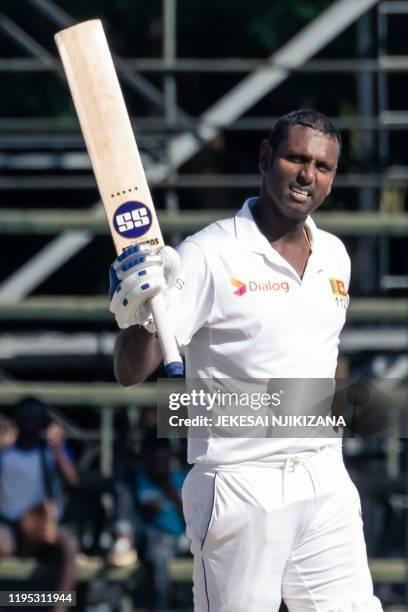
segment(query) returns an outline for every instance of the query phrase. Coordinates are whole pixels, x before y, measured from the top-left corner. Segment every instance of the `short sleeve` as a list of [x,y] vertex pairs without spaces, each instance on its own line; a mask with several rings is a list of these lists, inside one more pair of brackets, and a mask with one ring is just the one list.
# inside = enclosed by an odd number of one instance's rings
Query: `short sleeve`
[[214,301],[214,285],[208,259],[200,245],[191,239],[187,239],[177,248],[181,261],[181,268],[174,287],[169,294],[169,315],[172,322],[174,334],[180,346],[187,346],[196,332],[202,327],[209,323]]
[[351,262],[349,257],[347,254],[347,265],[346,278],[346,282],[347,290],[349,289],[351,273]]
[[342,251],[342,255],[344,263],[345,285],[347,289],[348,291],[349,289],[351,273],[351,261],[347,251],[344,244],[341,241]]

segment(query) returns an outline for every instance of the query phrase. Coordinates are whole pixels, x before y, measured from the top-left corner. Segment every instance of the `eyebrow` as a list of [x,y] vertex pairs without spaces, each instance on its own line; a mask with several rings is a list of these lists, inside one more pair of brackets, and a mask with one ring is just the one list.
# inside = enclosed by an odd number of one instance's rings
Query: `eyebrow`
[[[312,158],[311,156],[301,152],[291,149],[289,149],[285,154],[286,157],[297,157],[301,158],[305,160],[311,160]],[[323,165],[330,169],[332,169],[336,168],[336,163],[333,164],[324,159],[319,158],[317,159],[316,160],[316,164],[319,165]]]

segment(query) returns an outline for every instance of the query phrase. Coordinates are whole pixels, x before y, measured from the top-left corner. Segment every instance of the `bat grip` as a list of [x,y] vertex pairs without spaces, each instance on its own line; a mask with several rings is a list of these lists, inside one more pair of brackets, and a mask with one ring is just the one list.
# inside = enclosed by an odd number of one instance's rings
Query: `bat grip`
[[167,375],[171,378],[184,377],[184,368],[182,360],[180,356],[177,343],[174,335],[171,330],[171,326],[168,320],[168,314],[165,305],[163,295],[157,293],[150,301],[153,317],[157,331],[158,336],[164,359],[164,363]]

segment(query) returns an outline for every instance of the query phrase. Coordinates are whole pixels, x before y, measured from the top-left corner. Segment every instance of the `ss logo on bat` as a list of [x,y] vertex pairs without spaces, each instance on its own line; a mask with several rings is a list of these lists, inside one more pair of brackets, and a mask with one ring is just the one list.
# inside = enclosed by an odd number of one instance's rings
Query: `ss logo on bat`
[[119,206],[115,212],[113,219],[113,224],[116,231],[122,236],[129,238],[138,238],[146,233],[150,228],[152,224],[152,215],[149,209],[145,204],[140,202],[130,201],[131,202],[126,202]]
[[144,207],[132,211],[123,213],[116,216],[116,221],[118,228],[121,233],[127,231],[150,224],[150,221],[147,209]]

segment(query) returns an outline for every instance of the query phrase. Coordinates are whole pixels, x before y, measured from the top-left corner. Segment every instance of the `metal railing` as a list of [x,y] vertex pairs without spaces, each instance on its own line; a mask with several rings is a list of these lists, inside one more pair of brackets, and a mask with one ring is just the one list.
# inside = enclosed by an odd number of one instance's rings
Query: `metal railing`
[[[51,321],[77,321],[110,322],[114,325],[114,319],[109,310],[109,304],[107,296],[38,296],[27,298],[19,302],[0,300],[0,321],[36,321],[40,320]],[[396,322],[408,323],[408,300],[401,298],[354,298],[351,302],[348,311],[347,318],[349,322],[371,321]]]
[[[398,55],[372,59],[322,59],[310,60],[302,65],[295,66],[289,63],[270,61],[260,58],[249,58],[245,59],[233,58],[180,58],[170,61],[158,58],[121,58],[119,64],[121,69],[128,71],[167,74],[194,73],[208,74],[219,73],[245,73],[257,70],[270,72],[283,70],[293,73],[337,73],[386,72],[408,72],[408,56]],[[46,63],[41,59],[12,57],[0,59],[0,72],[26,73],[35,72],[63,72],[60,60],[50,57]]]
[[[87,210],[57,209],[2,209],[0,213],[0,234],[34,234],[51,235],[64,230],[86,230],[96,235],[108,235],[109,231],[105,218]],[[408,214],[403,213],[351,212],[321,212],[313,214],[313,218],[320,228],[344,236],[408,236]],[[158,215],[163,232],[168,233],[176,231],[186,234],[197,231],[217,220],[232,216],[236,211],[221,209],[205,210],[187,210],[177,211],[159,210]],[[203,180],[201,186],[207,185],[207,181]],[[208,186],[212,183],[208,179]]]

